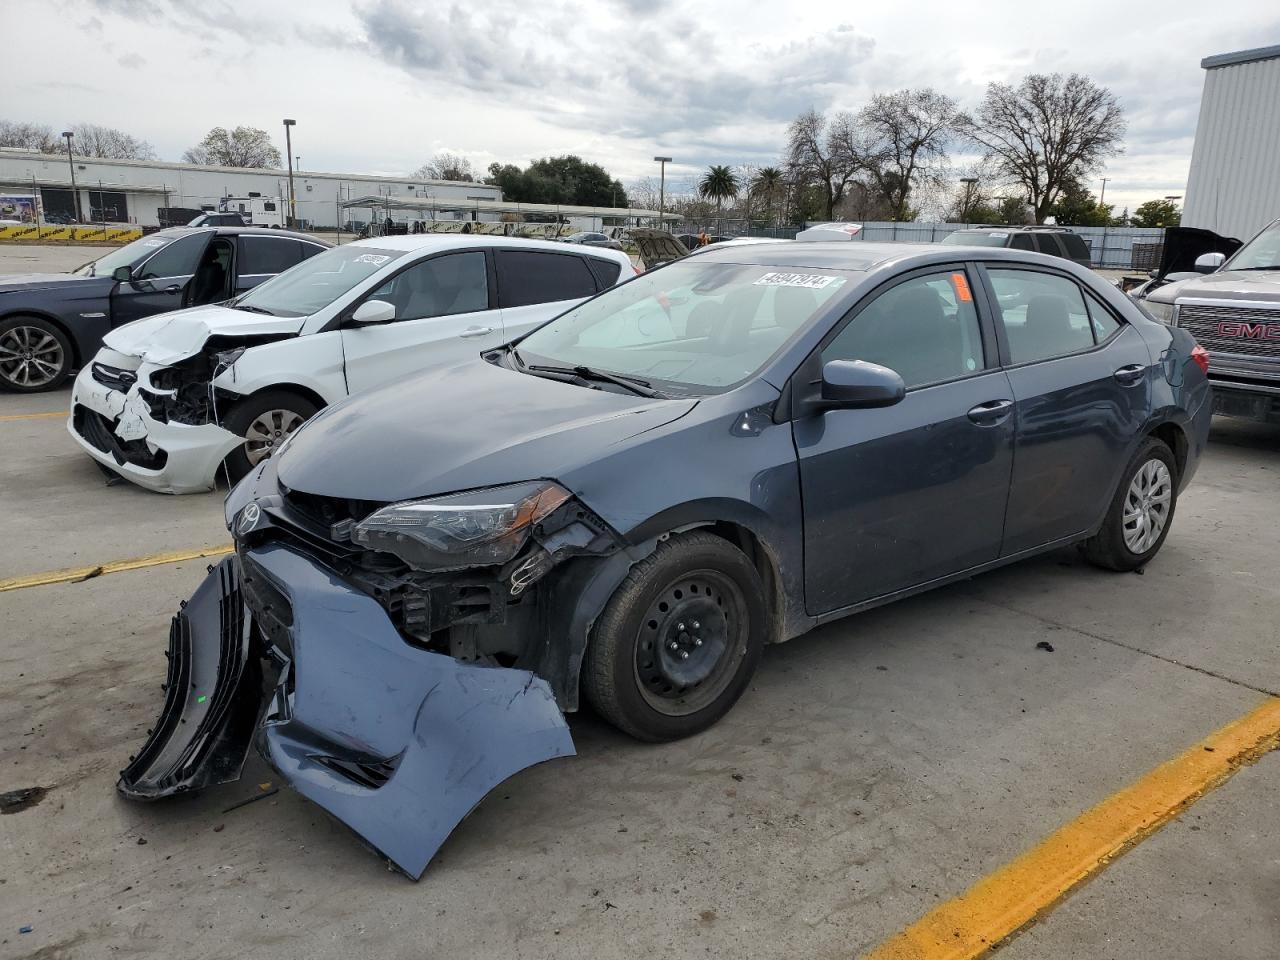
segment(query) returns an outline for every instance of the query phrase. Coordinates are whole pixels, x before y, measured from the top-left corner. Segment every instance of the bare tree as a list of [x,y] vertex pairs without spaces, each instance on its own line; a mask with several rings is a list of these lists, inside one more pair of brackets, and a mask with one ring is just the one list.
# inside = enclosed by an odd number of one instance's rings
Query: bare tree
[[281,154],[271,141],[270,136],[266,131],[256,128],[241,126],[229,131],[222,127],[214,127],[200,143],[184,152],[182,159],[188,163],[247,168],[279,167],[281,163]]
[[448,152],[440,152],[432,159],[413,172],[411,177],[424,179],[469,182],[477,179],[471,163],[468,159],[460,155]]
[[835,114],[829,121],[823,114],[811,109],[792,122],[789,127],[786,162],[789,177],[799,190],[811,184],[818,189],[826,219],[831,219],[849,184],[866,166],[867,153],[861,130],[854,115],[844,112]]
[[947,158],[947,147],[955,134],[957,106],[953,99],[931,88],[876,94],[856,118],[867,155],[866,171],[888,204],[891,218],[897,220],[912,219],[908,205],[912,190],[923,180],[936,179]]
[[1028,74],[1017,87],[992,82],[975,117],[962,117],[961,124],[967,135],[984,149],[987,156],[1001,173],[1027,191],[1037,222],[1043,222],[1064,186],[1073,179],[1082,180],[1099,168],[1106,159],[1121,152],[1126,123],[1118,100],[1108,89],[1079,74]]
[[51,127],[34,123],[16,121],[0,120],[0,146],[24,149],[37,152],[51,153],[59,151],[60,144]]
[[643,209],[657,209],[660,201],[660,187],[658,181],[651,177],[644,177],[634,183],[627,191],[628,196],[634,206]]
[[131,159],[150,160],[156,158],[156,153],[151,144],[115,128],[86,123],[81,123],[70,128],[73,133],[72,148],[74,153],[86,157],[109,159]]

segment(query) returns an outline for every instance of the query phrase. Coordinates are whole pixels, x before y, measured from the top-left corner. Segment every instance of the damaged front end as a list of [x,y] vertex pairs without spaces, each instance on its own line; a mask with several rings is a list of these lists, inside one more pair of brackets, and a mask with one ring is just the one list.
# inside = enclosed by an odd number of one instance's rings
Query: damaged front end
[[252,500],[243,494],[247,481],[228,500],[238,553],[217,566],[172,622],[164,711],[146,744],[121,775],[119,791],[134,799],[154,799],[238,778],[251,742],[289,785],[333,814],[403,872],[416,879],[455,826],[492,788],[523,768],[575,752],[562,710],[576,705],[576,677],[588,627],[571,595],[598,603],[606,590],[588,588],[603,569],[630,565],[614,532],[555,484],[535,482],[456,497],[389,505],[332,500],[289,491]]

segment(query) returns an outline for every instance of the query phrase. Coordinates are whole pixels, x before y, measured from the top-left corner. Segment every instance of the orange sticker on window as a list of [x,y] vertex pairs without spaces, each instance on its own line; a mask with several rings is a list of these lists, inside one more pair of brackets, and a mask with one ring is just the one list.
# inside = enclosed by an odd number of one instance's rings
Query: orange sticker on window
[[956,272],[951,275],[951,280],[959,301],[964,302],[972,302],[972,295],[964,273]]

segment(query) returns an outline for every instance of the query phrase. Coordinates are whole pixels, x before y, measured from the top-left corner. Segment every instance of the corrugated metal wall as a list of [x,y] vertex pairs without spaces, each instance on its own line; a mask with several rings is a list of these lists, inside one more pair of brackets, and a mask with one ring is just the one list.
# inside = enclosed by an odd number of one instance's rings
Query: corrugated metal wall
[[1207,69],[1184,206],[1182,225],[1208,228],[1222,234],[1246,240],[1260,228],[1280,216],[1280,57]]

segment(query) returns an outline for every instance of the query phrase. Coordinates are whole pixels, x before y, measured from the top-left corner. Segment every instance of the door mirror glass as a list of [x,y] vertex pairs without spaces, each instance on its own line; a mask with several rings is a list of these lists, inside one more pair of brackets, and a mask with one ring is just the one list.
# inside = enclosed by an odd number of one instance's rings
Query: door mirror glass
[[113,280],[122,283],[132,281],[132,271],[130,267],[126,265],[117,267],[113,270],[112,275]]
[[1226,259],[1225,254],[1218,252],[1210,252],[1201,255],[1195,259],[1194,265],[1197,272],[1208,274],[1217,271]]
[[383,300],[372,299],[364,302],[354,311],[351,317],[352,322],[358,324],[374,324],[390,322],[395,319],[396,309],[393,304]]
[[830,360],[823,365],[822,389],[821,394],[824,405],[829,408],[873,408],[890,406],[904,399],[906,388],[903,379],[897,372],[878,364],[856,360]]

